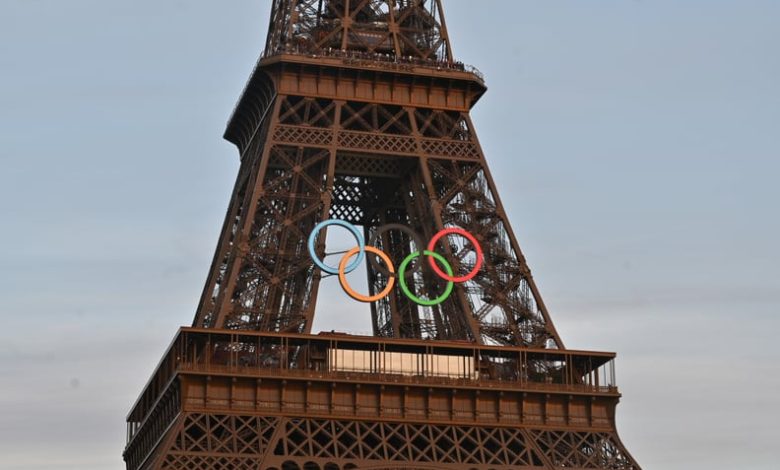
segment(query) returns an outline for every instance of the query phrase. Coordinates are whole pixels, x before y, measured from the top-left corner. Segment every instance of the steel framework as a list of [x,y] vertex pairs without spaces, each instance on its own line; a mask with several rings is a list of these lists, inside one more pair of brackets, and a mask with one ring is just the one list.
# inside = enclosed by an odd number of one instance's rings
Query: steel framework
[[[125,454],[128,469],[281,469],[330,470],[356,468],[455,469],[582,468],[640,469],[617,438],[613,412],[620,396],[613,381],[613,354],[567,351],[552,322],[507,219],[468,112],[487,89],[477,70],[454,60],[440,0],[274,0],[266,48],[230,120],[225,137],[239,148],[241,165],[219,242],[192,328],[182,329],[128,417],[128,443]],[[376,234],[376,245],[397,260],[421,249],[404,232],[375,233],[382,224],[404,224],[429,239],[443,228],[460,227],[474,234],[485,252],[485,264],[473,280],[457,286],[452,297],[436,307],[422,307],[398,292],[370,305],[374,337],[311,334],[321,274],[309,258],[306,239],[318,223],[333,217],[361,226],[368,240]],[[476,261],[471,244],[452,236],[437,245],[461,275],[473,269]],[[442,292],[444,282],[424,270],[409,279],[415,289]],[[370,293],[381,291],[388,277],[366,262]],[[324,232],[316,246],[320,256],[327,255]]]

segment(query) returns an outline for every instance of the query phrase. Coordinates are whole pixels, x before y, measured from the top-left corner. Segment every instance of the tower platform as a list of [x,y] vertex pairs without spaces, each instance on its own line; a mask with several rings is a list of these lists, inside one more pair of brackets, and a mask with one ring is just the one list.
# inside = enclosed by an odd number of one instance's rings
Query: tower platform
[[129,469],[283,469],[328,470],[361,468],[510,470],[532,468],[588,468],[637,469],[616,434],[614,411],[620,395],[615,384],[614,353],[480,346],[459,342],[380,339],[332,333],[313,335],[239,332],[184,328],[179,331],[128,417],[128,442],[125,456]]

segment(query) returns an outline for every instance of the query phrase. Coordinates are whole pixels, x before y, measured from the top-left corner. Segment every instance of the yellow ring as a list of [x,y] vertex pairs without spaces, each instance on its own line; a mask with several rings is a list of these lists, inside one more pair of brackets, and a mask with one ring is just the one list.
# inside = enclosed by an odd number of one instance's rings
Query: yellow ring
[[[372,297],[364,296],[354,291],[349,285],[346,278],[346,268],[349,261],[354,255],[360,252],[361,248],[357,246],[344,255],[339,265],[339,280],[343,290],[351,297],[359,302],[370,303],[375,302],[388,296],[394,287],[395,281],[395,277],[389,277],[388,284],[384,290],[378,294]],[[395,273],[395,269],[389,257],[382,251],[374,247],[366,246],[365,251],[376,255],[380,257],[388,267],[391,276]]]

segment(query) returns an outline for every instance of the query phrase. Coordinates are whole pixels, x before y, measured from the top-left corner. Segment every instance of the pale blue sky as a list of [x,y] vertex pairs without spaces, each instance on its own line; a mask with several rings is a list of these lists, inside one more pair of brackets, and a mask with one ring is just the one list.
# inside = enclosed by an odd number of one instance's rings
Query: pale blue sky
[[[618,412],[621,437],[645,469],[684,470],[719,468],[775,470],[779,429],[780,353],[774,336],[780,329],[779,218],[780,132],[780,2],[751,0],[448,1],[445,10],[457,57],[486,73],[490,90],[472,115],[513,225],[558,328],[568,347],[618,351],[618,381],[625,395]],[[176,329],[191,322],[213,252],[238,163],[236,151],[221,138],[224,125],[264,43],[269,1],[137,0],[0,0],[0,316],[0,467],[9,470],[120,470],[125,416]],[[317,324],[324,329],[366,330],[369,312],[347,301],[334,284],[324,285]]]

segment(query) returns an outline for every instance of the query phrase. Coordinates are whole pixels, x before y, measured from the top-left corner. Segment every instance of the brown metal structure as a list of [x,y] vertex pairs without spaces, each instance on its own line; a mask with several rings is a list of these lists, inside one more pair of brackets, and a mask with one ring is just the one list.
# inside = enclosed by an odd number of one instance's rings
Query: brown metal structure
[[[241,166],[214,259],[192,328],[181,329],[128,417],[127,469],[270,469],[277,470],[418,469],[506,470],[511,469],[640,469],[617,438],[614,413],[620,396],[614,382],[614,354],[566,350],[548,314],[508,221],[468,113],[487,88],[479,72],[454,60],[440,0],[274,0],[266,48],[231,118],[225,136],[240,149]],[[485,264],[473,280],[457,286],[447,301],[435,307],[421,307],[398,291],[371,305],[374,337],[311,333],[321,275],[306,250],[308,237],[319,221],[340,218],[363,228],[365,235],[396,261],[421,248],[403,232],[376,233],[379,226],[402,223],[428,239],[444,228],[460,227],[474,234],[485,252]],[[438,246],[460,275],[472,271],[476,258],[470,244],[452,236]],[[441,292],[444,282],[424,271],[408,280],[418,292]],[[388,278],[370,263],[366,263],[370,293],[381,291]],[[322,257],[328,254],[323,235],[316,249]]]

